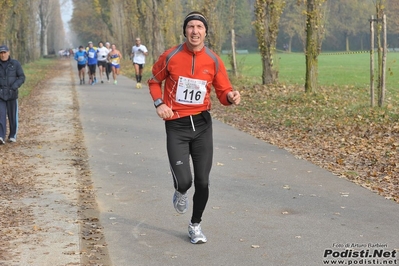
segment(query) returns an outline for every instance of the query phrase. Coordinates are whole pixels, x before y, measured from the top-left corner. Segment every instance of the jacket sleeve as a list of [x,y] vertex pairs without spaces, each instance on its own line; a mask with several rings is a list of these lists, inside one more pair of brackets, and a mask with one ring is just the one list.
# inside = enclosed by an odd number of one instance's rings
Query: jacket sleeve
[[11,86],[11,87],[13,90],[17,90],[18,88],[22,86],[22,85],[25,81],[25,75],[21,65],[18,61],[14,61],[14,62],[16,69],[16,78],[14,82]]
[[233,91],[233,89],[230,81],[225,67],[222,60],[219,57],[219,69],[216,75],[212,84],[215,89],[216,94],[218,99],[220,103],[226,106],[231,104],[228,100],[227,95],[229,92]]
[[149,80],[148,83],[151,96],[154,101],[157,99],[162,98],[162,83],[166,78],[168,74],[166,63],[166,55],[164,52],[155,63],[153,66],[152,71],[152,76]]

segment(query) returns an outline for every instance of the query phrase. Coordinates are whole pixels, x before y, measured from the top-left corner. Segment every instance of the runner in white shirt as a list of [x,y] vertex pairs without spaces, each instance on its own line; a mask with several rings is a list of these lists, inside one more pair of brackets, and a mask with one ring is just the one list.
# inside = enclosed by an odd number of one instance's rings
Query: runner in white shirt
[[103,75],[105,72],[107,61],[108,53],[111,51],[105,47],[104,46],[102,41],[100,41],[98,45],[99,45],[98,49],[97,50],[97,58],[98,62],[97,63],[99,68],[99,72],[101,81],[101,83],[105,83],[103,81]]
[[143,70],[145,62],[145,59],[148,54],[148,50],[147,50],[146,46],[142,45],[141,42],[140,38],[136,38],[136,43],[132,48],[132,53],[131,53],[133,64],[135,69],[136,81],[137,81],[136,88],[141,88],[141,82]]
[[[109,84],[110,80],[110,73],[112,73],[112,65],[107,56],[105,71],[107,77],[107,81]],[[105,46],[109,51],[110,53],[112,50],[111,45],[108,41],[107,43],[106,41]]]

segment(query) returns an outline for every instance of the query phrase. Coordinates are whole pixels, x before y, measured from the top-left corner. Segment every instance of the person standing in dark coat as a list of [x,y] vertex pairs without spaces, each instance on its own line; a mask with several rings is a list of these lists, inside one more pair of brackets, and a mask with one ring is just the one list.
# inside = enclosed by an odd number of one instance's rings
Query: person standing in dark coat
[[6,121],[8,115],[9,131],[8,142],[16,142],[18,127],[18,90],[25,81],[25,75],[21,66],[20,62],[10,57],[9,48],[5,45],[1,45],[0,48],[0,145],[5,144],[6,128]]

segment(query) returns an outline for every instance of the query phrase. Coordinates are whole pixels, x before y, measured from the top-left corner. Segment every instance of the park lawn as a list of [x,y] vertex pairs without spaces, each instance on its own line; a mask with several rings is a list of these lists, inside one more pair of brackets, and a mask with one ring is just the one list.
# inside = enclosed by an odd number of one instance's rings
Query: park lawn
[[[252,108],[259,108],[259,113],[271,110],[268,117],[287,125],[308,127],[299,119],[282,118],[282,116],[305,117],[311,114],[313,118],[331,116],[338,120],[348,121],[347,116],[355,114],[374,120],[375,113],[370,112],[370,53],[322,53],[318,59],[318,81],[319,85],[315,95],[304,95],[305,71],[305,56],[301,53],[277,53],[275,63],[279,73],[278,84],[264,87],[265,94],[269,95],[268,99],[261,102],[253,103]],[[396,119],[398,115],[399,97],[399,67],[398,63],[399,53],[389,53],[387,58],[386,95],[382,109],[390,119]],[[257,53],[242,55],[237,55],[237,59],[239,71],[239,76],[232,79],[234,86],[249,89],[257,84],[261,84],[261,58]],[[282,113],[279,107],[273,110],[273,106],[281,106],[290,103],[288,108]],[[231,69],[228,63],[228,56],[223,54],[222,58],[225,62],[227,70]],[[291,89],[285,89],[275,90],[276,87]],[[309,102],[318,103],[310,106]],[[376,93],[374,99],[377,104]],[[255,102],[258,99],[250,99]],[[272,91],[272,97],[269,96]]]
[[[318,83],[322,86],[330,86],[369,87],[370,81],[370,53],[321,53],[318,58],[319,68]],[[279,73],[278,77],[278,82],[282,84],[291,84],[304,85],[305,73],[305,55],[302,53],[276,53],[274,62]],[[260,55],[255,52],[250,54],[243,54],[237,55],[237,62],[240,76],[249,77],[255,83],[261,83],[262,68]],[[386,81],[388,90],[392,89],[399,90],[399,53],[392,52],[387,54],[387,76]],[[228,70],[232,69],[229,64],[227,55],[222,55],[222,58],[225,63]],[[375,60],[375,65],[378,63]]]
[[[337,115],[338,110],[345,110],[345,112],[341,111],[339,117],[345,118],[347,114],[355,113],[366,117],[370,117],[370,53],[322,53],[319,57],[319,70],[318,79],[319,87],[315,95],[303,97],[305,73],[305,56],[301,53],[278,53],[275,62],[279,73],[278,86],[296,86],[294,92],[289,94],[282,93],[279,97],[273,98],[274,103],[270,103],[273,99],[269,99],[270,104],[278,106],[282,102],[290,101],[303,103],[296,106],[302,110],[293,110],[294,113],[299,113],[305,114],[310,112],[317,116],[323,116],[324,112]],[[386,86],[386,95],[383,108],[392,119],[396,119],[398,114],[397,109],[399,105],[399,53],[389,53],[387,57]],[[245,85],[246,88],[261,83],[261,70],[260,57],[259,54],[237,55],[239,68],[243,76],[232,79],[240,86]],[[323,110],[318,110],[315,114],[313,108],[305,108],[306,101],[312,101],[317,99],[318,103],[323,102]],[[227,64],[227,58],[225,55],[223,58]],[[375,93],[375,103],[377,103],[377,97]],[[239,80],[245,80],[244,84]],[[261,105],[264,107],[265,103]]]

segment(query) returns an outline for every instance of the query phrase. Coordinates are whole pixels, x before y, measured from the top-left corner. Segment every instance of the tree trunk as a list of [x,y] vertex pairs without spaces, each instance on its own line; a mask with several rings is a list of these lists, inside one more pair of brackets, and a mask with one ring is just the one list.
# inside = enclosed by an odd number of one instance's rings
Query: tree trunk
[[381,40],[382,26],[382,22],[381,24],[383,10],[381,6],[382,5],[377,5],[377,23],[376,21],[377,29],[376,37],[377,39],[377,58],[378,62],[377,71],[378,71],[377,78],[377,88],[378,106],[381,107],[382,105],[381,94],[382,96],[382,44]]
[[319,26],[320,16],[318,6],[321,3],[317,3],[316,0],[307,0],[307,9],[306,32],[306,73],[305,88],[305,92],[309,93],[313,92],[314,94],[317,90],[318,72],[318,56],[320,52],[321,42],[319,37],[320,33],[320,24]]
[[306,57],[306,75],[305,88],[305,92],[316,92],[317,88],[318,72],[318,60],[317,55],[316,46],[314,42],[314,30],[313,26],[312,28],[310,23],[308,23],[307,30],[307,34]]
[[208,32],[207,40],[207,46],[215,52],[220,54],[221,48],[221,40],[220,27],[216,27],[219,25],[218,20],[218,16],[216,8],[217,1],[211,0],[205,0],[202,9],[203,14],[204,14],[207,19],[209,25],[211,25]]
[[347,34],[345,34],[345,40],[346,48],[346,52],[349,52],[350,50],[349,39],[349,35]]
[[380,84],[379,96],[379,100],[378,104],[381,108],[385,100],[385,83],[386,65],[387,49],[387,45],[386,20],[386,15],[384,14],[382,18],[382,31],[383,43],[381,49],[380,48],[382,55],[381,67],[380,65],[381,70],[380,73],[381,73]]
[[360,50],[363,51],[364,51],[364,45],[363,38],[364,40],[363,35],[364,37],[363,33],[361,36],[360,43],[360,48],[361,46]]
[[270,56],[266,55],[267,56],[262,56],[262,65],[263,69],[262,74],[262,84],[272,84],[276,82],[277,80],[277,73],[274,69],[273,71],[273,59],[271,54]]
[[292,42],[293,36],[291,36],[289,37],[288,48],[288,52],[291,53],[292,51]]
[[285,5],[285,1],[277,0],[256,0],[255,5],[255,12],[256,18],[255,25],[259,48],[262,60],[262,84],[271,84],[276,82],[278,77],[278,72],[274,68],[274,61],[273,57],[276,47],[276,43],[278,34],[279,24],[280,18],[283,11]]
[[40,29],[40,47],[41,55],[42,57],[48,55],[47,40],[47,35],[49,19],[50,14],[51,10],[51,6],[52,6],[49,0],[40,0],[39,9]]
[[41,27],[41,55],[44,56],[48,55],[47,38],[47,24],[42,24]]
[[236,59],[236,55],[235,42],[235,31],[233,28],[231,31],[231,38],[232,54],[231,52],[232,58],[232,67],[234,76],[237,76],[238,74]]
[[374,18],[375,17],[371,16],[370,23],[370,99],[371,107],[374,107],[375,103],[374,96],[374,78],[375,80],[374,71],[375,71],[374,64]]
[[164,41],[163,36],[161,30],[158,12],[158,1],[160,2],[162,8],[163,5],[162,0],[151,0],[153,5],[152,8],[153,21],[152,30],[153,38],[152,53],[152,57],[154,61],[158,59],[159,56],[163,53],[164,49]]

